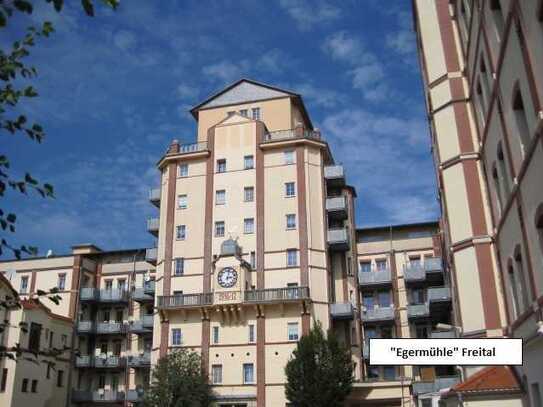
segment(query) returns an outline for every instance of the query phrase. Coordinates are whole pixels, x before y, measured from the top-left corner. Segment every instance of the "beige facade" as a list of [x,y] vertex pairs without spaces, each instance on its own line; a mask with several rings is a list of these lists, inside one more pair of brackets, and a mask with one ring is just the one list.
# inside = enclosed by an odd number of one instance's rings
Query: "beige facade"
[[543,173],[542,101],[543,87],[543,3],[538,0],[414,0],[415,22],[428,111],[431,123],[433,148],[441,198],[447,255],[452,265],[452,283],[456,299],[454,303],[455,324],[462,327],[464,336],[482,336],[505,335],[524,338],[524,365],[515,369],[525,391],[525,404],[541,405],[543,386],[543,338],[541,331],[543,311],[543,191],[540,178]]

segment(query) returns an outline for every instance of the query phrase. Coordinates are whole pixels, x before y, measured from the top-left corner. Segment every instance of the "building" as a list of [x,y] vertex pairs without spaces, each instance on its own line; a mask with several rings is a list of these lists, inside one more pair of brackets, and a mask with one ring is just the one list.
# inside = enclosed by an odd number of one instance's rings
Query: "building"
[[[62,360],[66,365],[62,380],[65,396],[61,403],[57,396],[54,403],[36,405],[83,405],[99,403],[134,403],[140,400],[149,382],[154,312],[154,267],[153,250],[142,249],[105,252],[90,244],[73,246],[72,254],[68,255],[0,262],[0,270],[11,277],[11,284],[23,300],[25,315],[29,304],[33,304],[39,290],[47,291],[56,286],[60,298],[59,304],[47,303],[50,310],[46,314],[63,321],[63,328],[69,331],[65,334],[56,334],[60,329],[49,329],[43,323],[41,331],[45,331],[44,338],[49,336],[56,342],[68,334],[68,342],[74,344],[74,350]],[[30,400],[20,386],[16,383],[11,389],[14,395],[12,401],[1,405],[16,406],[18,401],[44,400],[43,394],[54,386],[40,385],[34,393],[34,399]],[[43,307],[33,307],[36,314]]]
[[[70,364],[72,323],[70,319],[55,314],[38,299],[30,300],[20,299],[18,295],[7,278],[0,274],[0,292],[2,319],[2,328],[0,334],[0,344],[3,356],[0,360],[0,405],[7,406],[29,405],[51,407],[66,404],[69,393],[67,379],[70,369]],[[5,355],[10,354],[11,358]]]
[[543,172],[543,115],[542,110],[543,78],[543,3],[539,0],[413,0],[416,32],[443,215],[442,223],[447,257],[451,267],[453,294],[454,324],[460,327],[464,337],[506,336],[522,337],[524,341],[524,365],[515,369],[528,403],[542,406],[543,378],[543,338],[542,334],[543,308],[543,190],[540,186]]
[[365,374],[361,357],[361,330],[357,271],[356,234],[353,205],[355,192],[346,182],[343,168],[335,163],[328,145],[318,130],[313,127],[300,95],[275,87],[245,79],[232,84],[190,110],[198,123],[197,143],[185,145],[174,141],[158,165],[161,175],[160,216],[148,223],[159,226],[149,231],[158,234],[158,251],[156,272],[157,306],[161,318],[155,318],[153,336],[153,362],[175,348],[184,347],[200,352],[205,368],[209,373],[219,406],[286,406],[284,367],[298,341],[318,320],[325,330],[331,328],[351,348],[358,381]]

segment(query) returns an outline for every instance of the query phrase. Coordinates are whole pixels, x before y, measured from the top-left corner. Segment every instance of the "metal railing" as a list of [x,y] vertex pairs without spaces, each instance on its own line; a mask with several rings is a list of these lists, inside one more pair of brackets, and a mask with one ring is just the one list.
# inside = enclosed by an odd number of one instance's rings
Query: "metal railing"
[[452,387],[460,381],[459,376],[447,376],[445,377],[437,377],[432,381],[417,381],[412,383],[413,393],[415,395],[429,393],[434,393],[444,389]]
[[438,272],[443,271],[443,267],[442,258],[440,257],[425,257],[424,260],[424,268],[426,272]]
[[126,329],[125,325],[121,322],[100,322],[96,324],[96,332],[99,334],[118,334],[125,333]]
[[348,243],[349,241],[348,235],[348,231],[346,227],[341,227],[343,228],[336,228],[328,229],[327,235],[328,241],[329,244],[333,244]]
[[421,317],[425,317],[429,316],[429,304],[427,303],[424,303],[420,304],[409,304],[408,307],[408,317],[412,318]]
[[138,402],[143,400],[144,396],[145,393],[143,389],[139,389],[135,390],[128,390],[126,397],[126,400],[130,402]]
[[381,307],[377,308],[373,308],[363,309],[361,314],[361,318],[364,322],[379,321],[385,321],[394,319],[394,307]]
[[327,212],[328,211],[345,211],[347,210],[347,206],[346,197],[344,196],[339,196],[335,197],[327,197],[325,203]]
[[78,321],[77,324],[77,329],[78,333],[90,333],[94,332],[95,327],[93,321]]
[[145,256],[145,260],[152,263],[156,263],[156,262],[158,258],[158,249],[156,248],[147,248],[146,251]]
[[97,390],[91,391],[81,390],[77,390],[73,389],[72,392],[72,402],[116,402],[125,400],[125,394],[124,392],[109,390]]
[[282,288],[274,288],[258,290],[245,291],[245,302],[265,302],[284,301],[308,299],[309,297],[309,287],[284,287]]
[[98,298],[98,290],[95,288],[89,287],[85,287],[80,289],[80,301],[90,301],[97,300]]
[[130,325],[129,326],[129,331],[131,332],[138,333],[142,333],[151,332],[151,331],[153,327],[153,322],[154,316],[152,315],[144,315],[141,319],[132,321]]
[[451,299],[451,292],[449,287],[432,287],[428,288],[428,301],[431,302],[450,301]]
[[160,223],[159,218],[149,218],[147,221],[147,231],[152,232],[158,232]]
[[207,141],[202,141],[204,142],[188,143],[179,145],[179,153],[182,154],[194,153],[196,152],[205,151],[209,148],[208,147]]
[[156,282],[155,280],[147,280],[149,281],[144,281],[143,288],[145,293],[154,295],[155,292]]
[[349,302],[344,303],[334,303],[330,304],[330,313],[333,319],[352,319],[354,316],[354,306]]
[[268,142],[284,140],[293,139],[299,139],[304,138],[317,140],[321,140],[321,136],[320,132],[304,129],[287,129],[285,130],[280,130],[266,133],[263,137],[263,142]]
[[99,302],[128,302],[128,290],[121,288],[116,289],[99,289]]
[[92,365],[92,361],[91,356],[85,355],[81,356],[77,356],[75,360],[75,366],[78,367],[91,367]]
[[153,202],[157,202],[160,201],[161,197],[161,189],[159,188],[154,188],[149,190],[149,201]]
[[145,352],[145,353],[138,355],[132,355],[127,357],[127,365],[131,367],[136,367],[149,366],[151,363],[151,356],[150,352]]
[[342,165],[334,165],[332,166],[328,166],[324,167],[324,173],[325,179],[331,179],[344,178],[344,169]]
[[125,366],[126,362],[126,358],[121,356],[104,356],[95,356],[93,362],[93,366],[97,368],[119,368]]
[[213,305],[213,293],[200,293],[196,294],[188,294],[168,296],[158,296],[158,308],[170,308],[187,307],[207,305]]
[[133,290],[132,298],[136,301],[153,301],[154,299],[154,289],[149,288],[147,291],[144,287],[138,287]]
[[421,264],[417,263],[407,263],[404,267],[404,279],[409,282],[418,281],[424,281],[426,278],[426,274],[425,270]]
[[391,283],[391,272],[388,268],[386,269],[378,270],[374,270],[367,272],[359,271],[359,285],[375,285],[380,284]]

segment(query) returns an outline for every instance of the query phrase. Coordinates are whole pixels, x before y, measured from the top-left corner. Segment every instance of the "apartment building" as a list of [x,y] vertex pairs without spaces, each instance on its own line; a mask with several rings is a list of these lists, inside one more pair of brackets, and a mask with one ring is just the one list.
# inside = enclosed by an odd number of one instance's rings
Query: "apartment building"
[[539,0],[413,0],[414,17],[441,202],[446,252],[452,273],[454,323],[462,328],[462,335],[466,337],[504,335],[524,338],[524,365],[513,370],[522,384],[526,405],[543,405],[543,335],[543,189],[540,184],[543,171],[543,116],[542,107],[543,79],[543,2]]
[[[149,382],[154,312],[154,251],[145,249],[114,251],[103,251],[91,244],[75,245],[71,254],[4,262],[0,262],[0,271],[10,278],[10,283],[23,302],[25,312],[36,300],[38,290],[47,291],[56,286],[60,298],[58,305],[43,299],[48,308],[47,313],[53,321],[62,320],[65,332],[58,328],[51,329],[43,322],[37,332],[51,344],[61,341],[74,345],[73,350],[62,361],[65,366],[56,385],[64,390],[64,399],[55,395],[54,404],[47,393],[55,389],[53,382],[48,383],[51,373],[31,369],[34,378],[27,378],[42,383],[35,388],[28,384],[29,391],[24,390],[24,386],[16,383],[9,388],[14,396],[3,405],[14,406],[23,401],[38,405],[89,405],[98,403],[131,404],[140,401]],[[34,314],[43,307],[35,307]]]
[[352,350],[357,381],[364,375],[361,357],[361,331],[353,202],[356,193],[346,182],[343,168],[335,163],[325,138],[313,127],[300,95],[283,89],[243,79],[205,100],[190,111],[198,122],[197,141],[193,144],[180,144],[175,140],[157,166],[161,173],[160,213],[157,219],[149,221],[150,232],[158,234],[156,277],[156,303],[160,317],[154,320],[152,362],[171,351],[183,347],[198,351],[209,374],[219,406],[286,406],[284,367],[299,340],[318,320],[325,329],[333,329]]

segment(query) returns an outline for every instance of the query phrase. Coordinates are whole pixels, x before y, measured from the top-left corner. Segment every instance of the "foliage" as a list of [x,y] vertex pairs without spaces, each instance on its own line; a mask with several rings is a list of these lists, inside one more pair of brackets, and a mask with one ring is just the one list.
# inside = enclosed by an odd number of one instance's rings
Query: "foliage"
[[343,406],[343,402],[350,392],[352,387],[354,366],[352,362],[350,353],[346,347],[342,345],[331,332],[325,337],[321,325],[317,324],[309,333],[301,338],[285,368],[285,372],[287,377],[286,394],[287,399],[296,407],[335,407]]
[[[35,67],[25,65],[24,60],[30,53],[30,48],[34,46],[38,39],[49,37],[54,31],[52,23],[45,22],[39,27],[29,26],[23,39],[13,42],[8,49],[0,49],[0,133],[6,137],[21,134],[27,137],[34,142],[41,143],[45,136],[44,130],[40,124],[31,122],[25,115],[17,112],[19,105],[27,99],[37,97],[38,93],[32,85],[26,83],[37,76],[37,71]],[[30,189],[35,191],[43,198],[54,198],[54,190],[52,185],[48,183],[41,183],[28,172],[21,179],[10,174],[12,163],[6,155],[0,155],[0,198],[4,197],[8,188],[25,195]],[[0,0],[0,29],[6,27],[8,23],[17,13],[32,14],[34,10],[33,2],[28,0]],[[6,251],[11,252],[18,259],[24,254],[37,255],[37,247],[26,245],[17,247],[9,243],[8,239],[2,236],[0,240],[0,256]],[[0,208],[0,226],[3,233],[7,232],[14,233],[17,216],[13,213],[8,213]],[[94,16],[94,5],[92,0],[81,0],[81,5],[85,13],[89,16]],[[52,5],[57,12],[62,11],[64,0],[44,0]],[[106,6],[116,9],[120,0],[101,0]]]
[[206,407],[211,405],[212,397],[212,391],[206,374],[203,372],[201,358],[198,353],[184,349],[180,349],[169,354],[159,360],[152,373],[152,379],[150,387],[145,393],[143,405],[146,407]]

